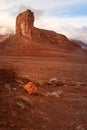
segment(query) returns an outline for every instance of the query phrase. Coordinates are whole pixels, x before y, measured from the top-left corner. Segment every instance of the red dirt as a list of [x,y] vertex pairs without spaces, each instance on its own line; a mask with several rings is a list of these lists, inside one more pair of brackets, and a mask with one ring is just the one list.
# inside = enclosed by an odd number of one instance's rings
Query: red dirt
[[[13,84],[13,86],[7,88],[5,84],[0,84],[0,130],[86,130],[87,128],[87,53],[81,51],[73,53],[58,52],[58,51],[53,52],[53,54],[52,51],[48,53],[45,52],[41,54],[41,53],[35,55],[35,52],[29,56],[1,56],[0,59],[0,68],[4,68],[8,66],[14,68],[18,75],[19,76],[29,77],[29,79],[33,80],[40,83],[41,85],[42,86],[38,87],[40,94],[38,95],[30,95],[22,88]],[[65,86],[49,87],[43,85],[45,81],[50,80],[48,79],[53,78],[55,77],[60,81],[65,81]],[[49,92],[53,92],[55,91],[61,91],[61,93],[59,97],[49,96],[45,96]],[[23,101],[21,105],[20,106],[22,96],[24,96],[29,100],[30,104]],[[75,82],[75,85],[71,84],[71,82]]]

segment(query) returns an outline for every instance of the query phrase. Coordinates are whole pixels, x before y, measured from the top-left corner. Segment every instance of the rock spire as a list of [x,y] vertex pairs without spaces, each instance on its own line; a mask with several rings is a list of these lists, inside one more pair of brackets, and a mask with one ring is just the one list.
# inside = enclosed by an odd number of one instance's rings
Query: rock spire
[[31,37],[32,34],[31,34],[34,23],[34,13],[30,11],[32,10],[27,9],[27,10],[19,14],[16,19],[16,34],[22,34],[22,35],[27,37]]

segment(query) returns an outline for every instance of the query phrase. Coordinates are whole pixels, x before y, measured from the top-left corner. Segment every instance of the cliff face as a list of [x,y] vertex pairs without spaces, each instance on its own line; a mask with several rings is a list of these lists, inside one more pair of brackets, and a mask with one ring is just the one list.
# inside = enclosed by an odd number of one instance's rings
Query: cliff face
[[65,36],[61,34],[55,33],[57,32],[41,29],[34,27],[34,13],[30,11],[32,10],[27,10],[23,12],[18,15],[16,19],[16,33],[12,36],[7,39],[8,40],[3,41],[0,45],[0,52],[4,54],[6,53],[7,54],[24,54],[22,55],[28,54],[26,55],[30,54],[30,51],[36,50],[40,51],[41,49],[46,50],[53,50],[57,49],[59,50],[61,48],[67,50],[76,50],[76,49],[81,47],[79,46],[75,43],[71,41]]

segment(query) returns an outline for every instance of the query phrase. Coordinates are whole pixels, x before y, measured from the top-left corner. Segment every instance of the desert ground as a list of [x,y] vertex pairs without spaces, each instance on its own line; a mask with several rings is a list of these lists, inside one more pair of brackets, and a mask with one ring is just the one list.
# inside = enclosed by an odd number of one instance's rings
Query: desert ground
[[[48,51],[50,52],[44,52],[39,53],[35,52],[29,54],[31,55],[27,56],[0,56],[0,70],[1,72],[3,68],[5,69],[9,69],[7,68],[13,69],[16,73],[17,77],[24,77],[29,79],[38,83],[38,94],[36,95],[30,95],[21,87],[17,84],[13,83],[14,84],[8,84],[4,81],[6,80],[0,81],[0,130],[87,130],[87,53],[84,51],[80,51],[72,53],[53,51],[55,52]],[[65,83],[63,85],[59,85],[55,87],[46,85],[46,82],[52,78],[57,78],[59,82]],[[56,93],[57,94],[52,94],[52,93]],[[0,77],[2,77],[1,73]]]

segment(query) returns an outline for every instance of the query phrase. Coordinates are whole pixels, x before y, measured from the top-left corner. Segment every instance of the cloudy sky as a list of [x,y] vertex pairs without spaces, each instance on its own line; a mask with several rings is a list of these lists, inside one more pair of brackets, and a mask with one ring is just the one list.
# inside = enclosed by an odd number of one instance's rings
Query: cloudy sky
[[61,33],[65,35],[69,38],[82,40],[83,41],[87,43],[87,0],[42,0],[7,0],[0,0],[0,34],[11,33],[15,31],[15,22],[16,16],[17,16],[19,12],[26,10],[28,8],[35,12],[35,26],[42,28],[53,30],[59,33]]

